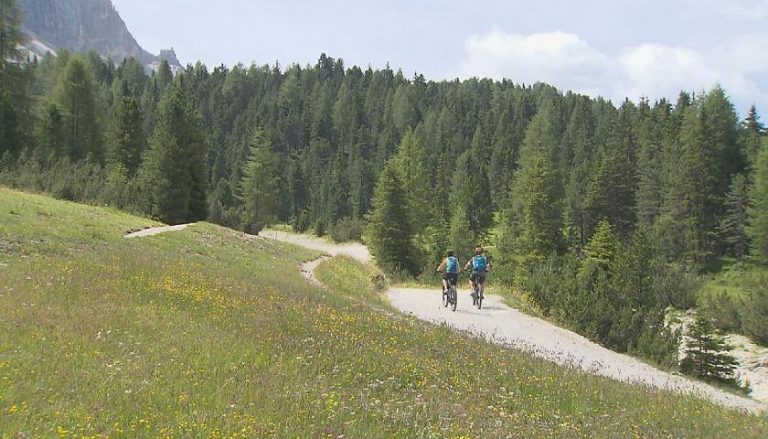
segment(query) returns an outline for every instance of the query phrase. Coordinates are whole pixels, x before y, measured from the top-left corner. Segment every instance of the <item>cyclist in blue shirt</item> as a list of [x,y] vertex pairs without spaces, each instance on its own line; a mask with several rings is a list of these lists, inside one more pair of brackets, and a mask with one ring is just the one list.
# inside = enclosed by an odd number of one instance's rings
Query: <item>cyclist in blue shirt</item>
[[475,255],[465,264],[464,269],[465,271],[472,267],[472,271],[469,282],[471,291],[475,291],[475,283],[478,282],[483,285],[490,267],[490,263],[484,253],[484,249],[479,243],[475,249]]
[[449,250],[446,257],[443,260],[440,265],[436,270],[437,273],[444,272],[442,281],[443,285],[443,292],[447,291],[449,287],[449,282],[454,285],[458,282],[459,266],[459,261],[455,256],[453,251]]

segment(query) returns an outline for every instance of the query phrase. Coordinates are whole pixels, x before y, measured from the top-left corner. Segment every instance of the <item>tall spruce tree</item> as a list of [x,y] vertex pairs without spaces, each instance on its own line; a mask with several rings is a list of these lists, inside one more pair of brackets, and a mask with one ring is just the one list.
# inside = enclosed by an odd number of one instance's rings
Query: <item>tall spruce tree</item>
[[748,165],[752,168],[754,168],[760,148],[762,142],[762,138],[765,134],[765,128],[761,122],[755,105],[751,105],[747,116],[742,124],[741,136],[742,140],[744,155]]
[[422,231],[433,221],[433,210],[431,205],[432,195],[432,189],[430,183],[430,172],[427,161],[425,149],[422,141],[412,129],[406,129],[405,133],[392,160],[401,178],[406,195],[410,224],[416,234]]
[[97,97],[93,78],[85,63],[80,56],[71,56],[64,70],[59,79],[56,102],[61,111],[64,129],[64,145],[69,159],[74,162],[84,159],[89,156],[98,160],[102,160],[104,151],[101,144]]
[[119,97],[113,111],[112,123],[107,138],[107,164],[122,164],[131,177],[137,170],[141,161],[141,157],[146,147],[146,141],[143,129],[143,120],[139,104],[136,98],[128,95],[127,86],[123,95]]
[[718,232],[728,247],[730,253],[741,262],[746,258],[749,242],[746,228],[748,201],[748,183],[745,177],[741,174],[737,174],[732,181],[730,189],[726,197],[725,205],[726,209],[725,215],[722,219],[718,228]]
[[17,63],[20,57],[18,48],[23,39],[21,31],[21,12],[15,0],[0,0],[0,158],[7,152],[15,156],[19,153],[22,143],[23,125],[20,120],[22,117],[16,104],[20,90],[15,89],[22,72]]
[[588,184],[584,201],[584,208],[586,219],[585,231],[590,234],[594,231],[597,223],[603,219],[608,219],[622,237],[627,238],[630,234],[635,224],[636,220],[634,208],[635,204],[636,182],[635,144],[632,133],[631,118],[632,109],[625,103],[611,128],[607,144],[599,152],[594,172]]
[[587,225],[587,217],[584,206],[584,199],[593,169],[593,158],[595,151],[594,138],[595,122],[593,113],[586,98],[579,98],[575,105],[561,143],[562,154],[568,166],[567,173],[568,179],[565,191],[564,210],[564,221],[571,242],[580,246],[585,245],[589,236],[589,231]]
[[734,357],[727,352],[728,347],[721,337],[716,334],[713,324],[710,319],[700,316],[693,321],[689,328],[684,357],[680,364],[681,371],[709,381],[719,381],[729,383],[735,383],[734,372],[739,363]]
[[403,186],[402,179],[392,162],[388,162],[380,174],[374,193],[372,211],[369,218],[366,233],[366,239],[372,253],[380,265],[386,269],[411,275],[417,274],[417,269],[414,258],[413,237],[407,209],[407,196]]
[[246,232],[257,234],[265,227],[277,220],[279,192],[275,158],[271,150],[271,146],[260,129],[256,129],[250,139],[250,147],[247,160],[243,166],[240,195],[243,204],[242,213],[242,223]]
[[750,203],[747,212],[747,221],[749,225],[747,230],[752,242],[751,255],[763,263],[768,263],[768,138],[763,140],[763,146],[761,150],[758,154],[753,177],[753,183],[749,193]]
[[161,102],[157,126],[141,165],[138,176],[144,201],[144,209],[152,215],[168,223],[176,224],[204,219],[207,215],[207,205],[206,198],[207,182],[206,163],[207,147],[201,133],[199,116],[194,112],[185,99],[183,88],[180,79],[175,82],[167,96]]
[[[664,134],[663,127],[669,118],[670,108],[666,101],[658,102],[650,111],[641,111],[640,121],[638,129],[638,148],[636,172],[637,176],[637,184],[636,203],[635,207],[639,229],[650,230],[660,214],[663,201],[663,189],[664,175],[663,156]],[[645,109],[642,103],[640,109]]]
[[508,228],[515,238],[506,242],[513,243],[513,248],[500,250],[519,255],[524,262],[520,269],[525,271],[530,264],[538,261],[558,250],[562,242],[561,231],[561,216],[558,197],[560,184],[550,153],[557,141],[551,119],[555,116],[549,107],[544,107],[534,118],[528,127],[521,151],[518,169],[515,173],[511,193],[512,204],[508,210]]

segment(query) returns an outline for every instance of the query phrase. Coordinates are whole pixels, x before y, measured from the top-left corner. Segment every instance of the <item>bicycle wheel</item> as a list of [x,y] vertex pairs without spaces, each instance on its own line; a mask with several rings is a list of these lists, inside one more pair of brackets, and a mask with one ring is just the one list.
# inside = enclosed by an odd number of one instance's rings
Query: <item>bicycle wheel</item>
[[481,309],[484,291],[484,285],[481,284],[478,288],[478,291],[476,303],[478,309]]
[[452,306],[452,311],[455,311],[457,306],[457,292],[456,287],[455,285],[451,285],[449,289],[449,295]]
[[444,307],[448,307],[450,300],[449,292],[444,290],[442,294],[442,302]]

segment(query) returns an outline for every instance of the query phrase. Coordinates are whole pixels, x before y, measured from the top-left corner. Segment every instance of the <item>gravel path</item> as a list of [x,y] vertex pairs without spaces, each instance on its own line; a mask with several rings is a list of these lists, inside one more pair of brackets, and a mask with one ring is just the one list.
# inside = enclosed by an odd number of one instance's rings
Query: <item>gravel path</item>
[[259,236],[266,238],[290,243],[311,249],[321,251],[333,256],[343,255],[351,257],[363,263],[371,262],[372,258],[368,250],[364,245],[359,243],[341,244],[334,244],[319,238],[273,230],[260,231]]
[[433,323],[447,325],[485,338],[492,342],[528,352],[535,356],[563,365],[577,367],[587,372],[631,383],[703,397],[722,406],[756,412],[765,412],[768,406],[758,401],[728,393],[711,386],[661,371],[626,355],[622,355],[600,346],[577,334],[537,318],[526,315],[505,305],[499,296],[486,295],[481,311],[472,307],[468,291],[459,291],[457,312],[453,312],[441,305],[441,291],[410,289],[390,289],[388,293],[391,305],[403,312]]
[[123,238],[129,239],[136,238],[145,237],[167,232],[183,230],[192,224],[180,224],[182,225],[168,226],[164,226],[152,228],[149,228],[127,234]]

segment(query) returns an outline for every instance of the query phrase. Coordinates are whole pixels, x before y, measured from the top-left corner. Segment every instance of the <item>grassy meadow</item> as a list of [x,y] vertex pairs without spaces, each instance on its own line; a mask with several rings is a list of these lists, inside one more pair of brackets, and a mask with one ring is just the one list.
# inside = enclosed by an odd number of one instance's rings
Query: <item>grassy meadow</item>
[[297,264],[318,257],[316,252],[252,237],[205,223],[177,232],[130,240],[121,238],[125,232],[153,225],[152,221],[109,210],[68,203],[0,188],[0,437],[206,437],[371,438],[628,437],[768,437],[768,419],[720,408],[698,399],[631,386],[548,363],[389,311],[374,281],[376,272],[349,259],[336,258],[319,266],[317,276],[329,289],[314,288],[300,277]]

